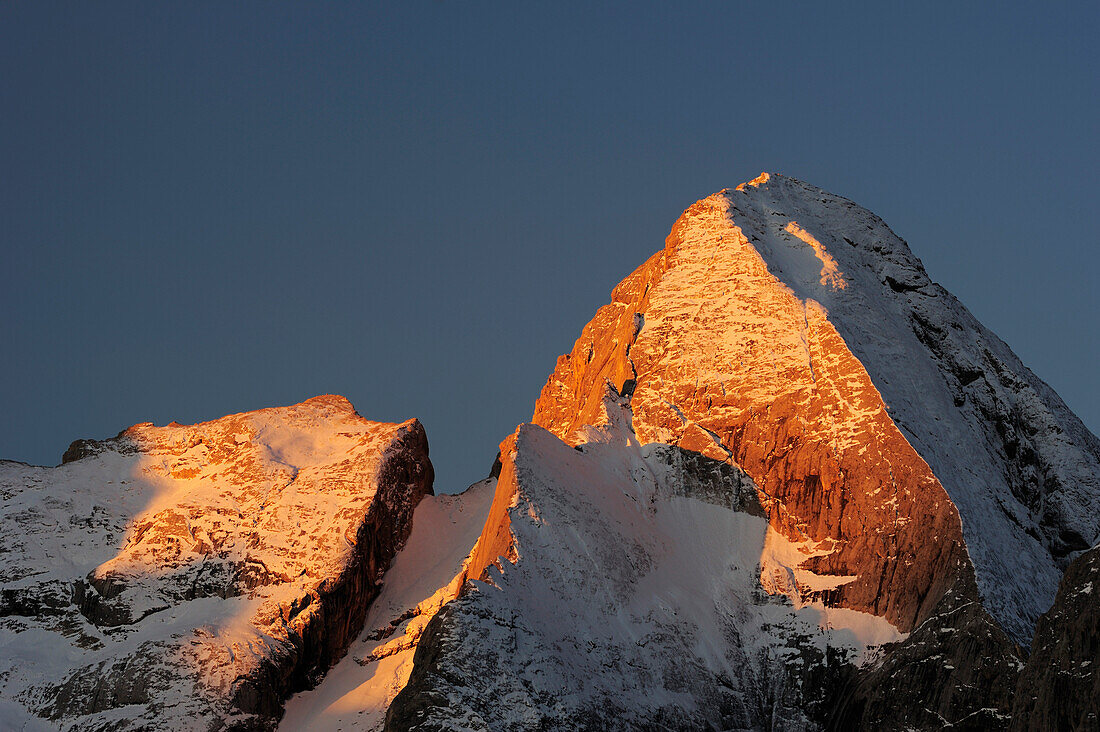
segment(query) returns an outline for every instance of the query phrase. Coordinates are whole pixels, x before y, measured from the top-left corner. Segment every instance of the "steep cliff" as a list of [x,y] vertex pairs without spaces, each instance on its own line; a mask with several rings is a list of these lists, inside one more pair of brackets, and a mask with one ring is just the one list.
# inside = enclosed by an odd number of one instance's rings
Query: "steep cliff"
[[907,631],[926,618],[968,553],[984,603],[1002,627],[1020,643],[1029,643],[1036,619],[1052,602],[1066,557],[1091,545],[1100,527],[1100,444],[1054,394],[945,290],[931,282],[910,249],[879,219],[851,202],[790,178],[765,174],[754,181],[704,199],[688,209],[673,228],[663,249],[619,285],[567,356],[560,358],[536,406],[533,420],[570,442],[581,425],[598,423],[600,395],[605,379],[629,396],[639,440],[674,444],[734,460],[755,480],[772,524],[792,537],[836,541],[835,549],[817,565],[857,579],[840,587],[831,602],[881,614]]
[[35,714],[69,729],[273,729],[288,693],[308,685],[341,655],[359,631],[383,573],[409,533],[413,511],[422,497],[431,494],[432,471],[425,434],[418,421],[388,424],[365,421],[343,397],[324,396],[287,408],[264,409],[191,426],[138,424],[110,440],[75,442],[58,468],[39,468],[8,462],[0,466],[0,542],[0,649],[0,691],[7,717]]
[[1030,657],[1020,678],[1015,697],[1012,730],[1040,732],[1044,730],[1073,730],[1077,732],[1100,729],[1100,606],[1096,594],[1100,589],[1100,547],[1095,547],[1075,560],[1066,571],[1054,605],[1039,621]]
[[461,494],[427,497],[417,506],[409,539],[383,578],[381,593],[371,606],[361,635],[350,645],[346,656],[326,674],[321,684],[288,700],[280,729],[319,732],[358,729],[368,730],[380,727],[392,699],[407,683],[412,668],[414,652],[428,623],[445,604],[457,598],[471,574],[471,555],[486,519],[497,482],[491,477],[472,486]]

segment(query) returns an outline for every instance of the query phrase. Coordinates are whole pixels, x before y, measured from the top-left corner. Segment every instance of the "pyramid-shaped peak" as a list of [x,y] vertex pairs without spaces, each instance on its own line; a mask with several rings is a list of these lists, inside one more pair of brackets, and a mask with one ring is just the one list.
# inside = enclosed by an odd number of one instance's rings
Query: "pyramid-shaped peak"
[[[822,514],[816,487],[821,480],[861,517],[856,522],[896,541],[932,568],[934,553],[942,571],[964,553],[977,569],[976,581],[991,614],[1017,642],[1027,643],[1037,617],[1053,601],[1063,556],[1095,543],[1100,533],[1100,451],[1096,441],[1050,389],[943,288],[933,283],[907,245],[876,215],[849,200],[788,176],[766,172],[748,183],[713,194],[691,205],[674,225],[663,248],[614,289],[611,303],[600,311],[550,377],[532,419],[569,443],[585,439],[584,427],[605,422],[603,403],[607,381],[628,399],[639,443],[667,443],[711,457],[731,456],[770,496],[787,495],[773,520],[799,519],[786,528],[813,527],[806,540],[841,542],[832,564],[862,578],[838,588],[832,600],[847,608],[883,616],[907,633],[933,610],[932,583],[947,581],[939,569],[917,577],[913,564],[871,566],[872,552],[844,530],[847,513]],[[771,456],[763,446],[787,444],[792,465]],[[876,584],[883,571],[893,578],[890,587]],[[968,569],[953,579],[969,582]]]

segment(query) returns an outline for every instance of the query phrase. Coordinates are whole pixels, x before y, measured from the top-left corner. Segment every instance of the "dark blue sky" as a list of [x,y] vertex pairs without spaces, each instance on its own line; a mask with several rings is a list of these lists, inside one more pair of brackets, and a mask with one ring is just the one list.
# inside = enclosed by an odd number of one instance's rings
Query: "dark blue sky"
[[10,3],[0,3],[0,457],[53,465],[73,438],[110,436],[134,422],[192,422],[332,392],[348,396],[364,416],[390,421],[418,415],[428,430],[439,490],[453,492],[488,472],[498,441],[529,416],[545,377],[616,283],[657,249],[679,213],[696,199],[770,169],[801,178],[868,206],[906,238],[929,271],[1052,385],[1095,432],[1100,426],[1097,227],[1100,10],[1095,2],[970,4],[797,3],[778,10],[766,3],[588,4],[401,3],[384,10],[327,4]]

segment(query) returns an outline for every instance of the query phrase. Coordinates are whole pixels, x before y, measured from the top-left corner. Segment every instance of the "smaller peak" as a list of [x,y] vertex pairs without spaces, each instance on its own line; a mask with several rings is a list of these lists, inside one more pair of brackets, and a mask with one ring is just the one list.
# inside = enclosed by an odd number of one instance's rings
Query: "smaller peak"
[[[123,429],[113,438],[108,438],[108,440],[101,440],[98,442],[105,442],[111,439],[132,438],[139,436],[143,433],[157,428],[154,422],[140,422]],[[183,426],[173,421],[168,427],[176,427]]]
[[735,189],[739,191],[744,191],[748,185],[755,188],[767,183],[771,178],[773,174],[771,174],[765,171],[761,173],[755,178],[747,182],[739,184]]
[[354,406],[347,398],[340,395],[332,394],[321,395],[315,396],[302,402],[302,405],[323,406],[330,406],[349,411],[354,411]]

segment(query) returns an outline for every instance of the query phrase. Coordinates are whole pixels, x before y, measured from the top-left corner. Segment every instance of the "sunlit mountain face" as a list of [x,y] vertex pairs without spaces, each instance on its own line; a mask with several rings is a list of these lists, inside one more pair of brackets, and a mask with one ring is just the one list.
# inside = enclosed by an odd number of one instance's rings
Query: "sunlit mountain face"
[[1091,729],[1100,709],[1096,622],[1090,601],[1100,526],[1100,444],[1047,385],[928,275],[906,244],[873,214],[845,199],[783,175],[764,175],[696,202],[675,222],[664,247],[623,280],[553,368],[530,419],[502,442],[492,474],[459,496],[434,496],[426,435],[418,422],[371,423],[334,395],[191,426],[136,425],[112,440],[76,442],[57,469],[0,463],[5,551],[0,554],[0,718],[27,729],[560,730]]
[[[74,442],[61,467],[40,468],[7,462],[0,465],[5,551],[0,557],[3,587],[0,635],[4,706],[0,716],[18,730],[25,723],[75,729],[156,729],[273,728],[281,713],[283,698],[313,681],[340,656],[357,633],[394,555],[409,533],[414,506],[431,491],[432,471],[420,423],[386,424],[364,420],[343,397],[321,396],[292,407],[260,410],[192,426],[137,424],[111,440]],[[24,719],[13,703],[46,720]]]

